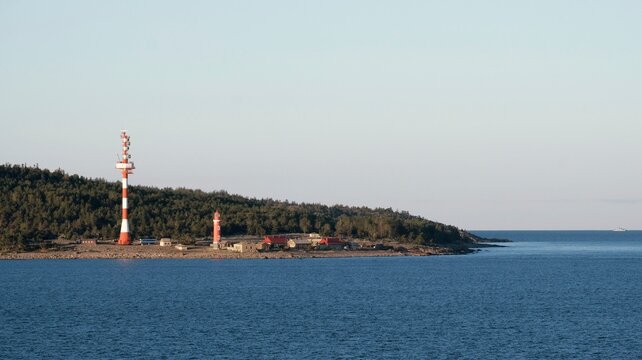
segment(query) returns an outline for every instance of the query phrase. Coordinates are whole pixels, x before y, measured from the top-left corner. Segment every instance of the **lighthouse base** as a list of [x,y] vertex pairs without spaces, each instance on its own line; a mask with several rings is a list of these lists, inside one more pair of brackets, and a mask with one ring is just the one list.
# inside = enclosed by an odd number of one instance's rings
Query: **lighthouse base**
[[131,240],[129,234],[130,233],[122,233],[121,231],[120,236],[118,241],[118,245],[131,245]]
[[222,250],[223,248],[222,244],[220,242],[218,243],[214,243],[210,244],[210,247],[214,250]]

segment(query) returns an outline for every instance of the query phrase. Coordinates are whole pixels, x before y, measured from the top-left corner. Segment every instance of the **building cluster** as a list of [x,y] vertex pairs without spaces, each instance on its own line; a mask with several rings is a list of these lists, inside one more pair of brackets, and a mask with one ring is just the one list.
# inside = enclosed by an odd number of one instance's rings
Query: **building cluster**
[[230,251],[241,252],[256,252],[283,251],[302,250],[306,251],[313,250],[331,250],[354,249],[360,247],[356,243],[345,241],[337,237],[321,237],[317,234],[303,235],[297,234],[295,235],[269,235],[264,237],[262,241],[258,242],[246,241],[234,242],[225,242],[220,248]]

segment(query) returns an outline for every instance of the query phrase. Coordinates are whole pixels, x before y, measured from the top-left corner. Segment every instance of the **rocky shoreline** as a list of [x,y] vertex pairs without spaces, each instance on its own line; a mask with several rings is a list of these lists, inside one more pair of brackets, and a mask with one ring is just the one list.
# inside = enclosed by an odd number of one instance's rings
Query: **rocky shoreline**
[[447,247],[419,247],[408,249],[404,251],[388,250],[337,250],[315,251],[285,251],[240,253],[226,250],[214,250],[208,247],[202,246],[193,247],[186,250],[179,250],[173,247],[163,247],[151,245],[145,246],[135,245],[127,246],[107,245],[103,244],[95,245],[80,244],[65,247],[24,252],[0,252],[0,260],[25,260],[48,259],[221,259],[262,259],[325,258],[374,257],[417,256],[450,255],[466,254],[478,251],[467,246]]

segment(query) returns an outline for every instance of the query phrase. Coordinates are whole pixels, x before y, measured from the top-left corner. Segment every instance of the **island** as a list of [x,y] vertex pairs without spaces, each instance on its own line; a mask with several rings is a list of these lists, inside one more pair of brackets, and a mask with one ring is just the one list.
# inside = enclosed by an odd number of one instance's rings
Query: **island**
[[[122,246],[114,244],[119,234],[120,193],[121,183],[69,174],[59,169],[53,171],[32,166],[4,164],[0,167],[0,259],[85,258],[296,258],[374,256],[416,256],[469,253],[493,240],[482,238],[462,229],[389,208],[372,208],[337,205],[332,206],[243,197],[222,191],[207,192],[182,188],[158,188],[147,186],[129,186],[129,216],[133,240],[132,245]],[[296,249],[284,246],[264,248],[258,245],[269,236],[287,237],[291,240],[307,236],[342,239],[340,247],[314,245],[304,249]],[[214,250],[210,245],[213,228],[212,215],[216,209],[221,213],[220,229],[226,246]],[[164,239],[171,239],[175,245],[166,247],[159,244],[135,245],[139,239]],[[234,244],[242,242],[254,243],[257,251],[234,251]]]

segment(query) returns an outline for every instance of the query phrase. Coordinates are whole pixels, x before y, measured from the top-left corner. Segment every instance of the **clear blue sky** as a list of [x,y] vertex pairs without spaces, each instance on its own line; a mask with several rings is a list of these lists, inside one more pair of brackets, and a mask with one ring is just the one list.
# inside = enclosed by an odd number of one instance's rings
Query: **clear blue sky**
[[131,153],[138,169],[131,179],[132,184],[226,190],[238,194],[306,202],[391,207],[468,229],[608,229],[620,226],[642,230],[642,2],[636,1],[25,1],[0,0],[0,162],[29,163],[88,176],[119,180],[115,165],[121,127],[128,129],[132,138]]

